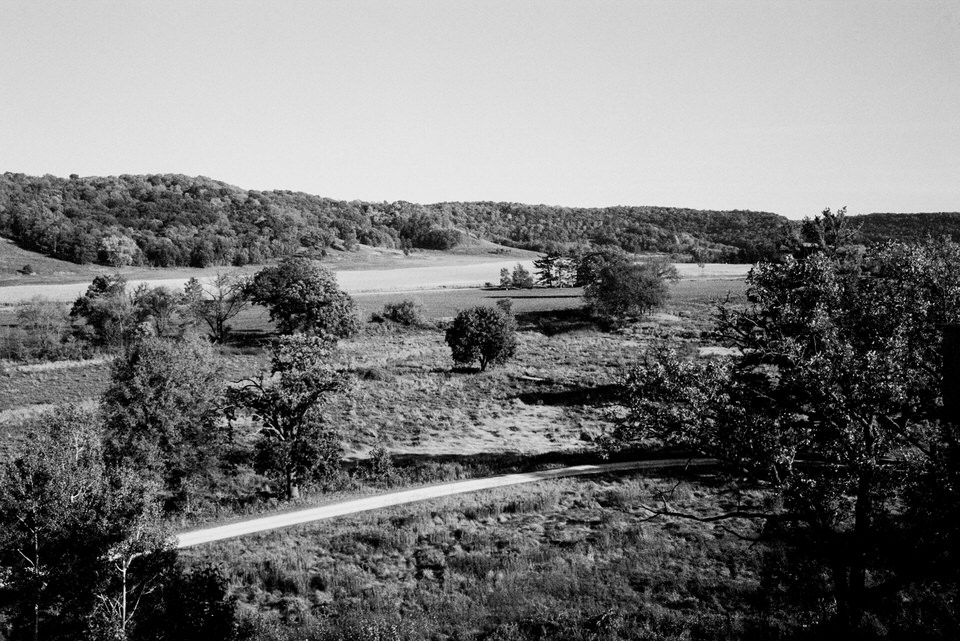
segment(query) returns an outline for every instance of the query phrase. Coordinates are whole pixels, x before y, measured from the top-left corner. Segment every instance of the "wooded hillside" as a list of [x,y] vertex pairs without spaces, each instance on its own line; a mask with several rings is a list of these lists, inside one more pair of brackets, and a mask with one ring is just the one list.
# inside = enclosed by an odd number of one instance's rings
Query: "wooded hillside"
[[859,227],[863,241],[869,243],[882,242],[888,240],[900,240],[913,243],[922,241],[929,237],[935,239],[947,236],[954,241],[960,241],[960,212],[942,212],[938,213],[917,213],[913,214],[893,213],[876,213],[849,217],[853,226]]
[[320,251],[328,247],[349,249],[357,242],[380,247],[448,249],[459,243],[463,231],[507,245],[544,251],[574,244],[616,244],[629,251],[695,252],[715,260],[752,259],[775,250],[774,238],[790,224],[785,218],[771,213],[738,211],[723,212],[660,207],[569,208],[494,202],[416,204],[400,201],[391,203],[345,202],[298,192],[245,190],[213,179],[170,174],[71,178],[4,173],[0,178],[0,233],[27,249],[78,263],[141,264],[160,266],[258,263],[300,251]]

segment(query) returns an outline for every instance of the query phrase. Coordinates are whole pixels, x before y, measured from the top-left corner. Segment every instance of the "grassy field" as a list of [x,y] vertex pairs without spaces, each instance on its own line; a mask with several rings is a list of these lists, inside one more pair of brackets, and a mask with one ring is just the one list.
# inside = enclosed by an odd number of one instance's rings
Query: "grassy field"
[[[578,310],[582,305],[581,290],[452,290],[415,294],[381,294],[356,297],[364,318],[387,302],[412,298],[422,305],[424,317],[430,320],[451,317],[457,310],[478,304],[494,304],[505,297],[511,299],[522,331],[517,357],[505,366],[479,374],[454,370],[441,330],[431,328],[411,330],[370,323],[358,337],[341,341],[336,363],[356,375],[355,390],[331,403],[325,410],[330,421],[340,427],[346,445],[352,457],[362,457],[377,443],[397,453],[436,456],[490,452],[530,453],[588,447],[606,422],[605,404],[621,370],[642,357],[644,345],[667,334],[694,346],[700,339],[714,301],[731,291],[742,296],[742,281],[704,281],[677,282],[672,300],[662,312],[622,333],[599,332]],[[20,420],[55,403],[92,401],[100,395],[108,382],[109,364],[102,359],[83,363],[30,366],[7,365],[0,370],[0,431],[7,440],[15,438]],[[236,380],[255,373],[267,364],[260,349],[228,347],[224,351],[224,380]],[[235,323],[241,333],[261,334],[271,328],[264,309],[251,307]]]
[[[155,268],[134,266],[115,268],[102,265],[81,265],[52,258],[23,249],[8,239],[0,238],[0,286],[45,285],[75,283],[92,280],[95,275],[106,273],[120,273],[129,280],[184,279],[192,277],[203,278],[212,276],[221,271],[235,269],[229,266],[216,266],[205,268]],[[461,265],[509,260],[530,260],[538,255],[533,252],[510,248],[483,241],[477,241],[458,248],[454,251],[415,250],[406,255],[401,251],[359,245],[354,251],[341,251],[330,249],[321,260],[327,267],[340,271],[372,270]],[[255,273],[264,265],[248,265],[240,269],[246,273]],[[27,264],[33,268],[35,274],[29,275],[21,272]]]
[[[449,290],[414,294],[381,294],[356,296],[364,319],[387,303],[410,298],[420,303],[426,320],[449,318],[459,309],[509,298],[518,317],[520,344],[516,358],[505,366],[479,374],[454,370],[441,330],[427,328],[411,330],[370,323],[358,337],[341,341],[336,363],[356,375],[353,392],[333,401],[324,411],[331,423],[339,426],[350,456],[363,458],[374,445],[384,445],[397,454],[431,456],[470,455],[493,452],[532,453],[589,447],[605,425],[607,400],[622,369],[642,357],[645,344],[669,334],[692,346],[698,344],[716,300],[730,293],[742,298],[743,281],[681,281],[673,286],[673,298],[666,308],[646,321],[617,334],[599,331],[578,310],[582,305],[581,290]],[[0,433],[7,445],[17,437],[22,420],[61,402],[92,402],[104,391],[109,375],[109,362],[101,359],[86,362],[22,366],[7,364],[0,371]],[[252,375],[266,366],[266,357],[259,348],[224,348],[224,379],[229,381]],[[272,329],[264,309],[252,307],[234,322],[241,335],[259,335]]]
[[[667,496],[673,508],[704,514],[763,498],[755,492],[735,497],[708,478],[681,482],[630,475],[566,480],[447,499],[212,545],[185,553],[186,563],[222,565],[258,639],[602,639],[768,638],[784,622],[771,620],[763,608],[761,558],[743,540],[721,528],[686,520],[654,519],[642,508]],[[418,329],[368,322],[358,336],[340,342],[335,364],[353,374],[354,388],[324,407],[325,418],[339,429],[354,471],[341,477],[331,494],[308,496],[306,502],[372,492],[361,472],[373,446],[384,446],[393,456],[399,484],[420,484],[558,464],[589,454],[609,421],[609,411],[622,370],[641,359],[648,345],[669,336],[694,353],[706,339],[710,315],[719,299],[743,300],[743,280],[701,280],[676,282],[669,304],[645,320],[612,333],[599,330],[584,312],[581,289],[509,291],[481,289],[358,295],[356,299],[364,320],[390,302],[412,299],[421,305],[426,324]],[[0,370],[0,435],[6,448],[22,435],[22,421],[63,400],[92,404],[106,386],[110,370],[109,358],[78,363],[6,365]],[[473,304],[493,305],[510,298],[520,329],[517,356],[506,365],[480,373],[455,369],[438,322]],[[224,381],[238,380],[266,367],[266,354],[256,341],[273,330],[264,309],[250,307],[234,324],[242,340],[223,349]],[[228,515],[270,509],[276,502],[249,502],[247,495],[186,518],[178,527]],[[245,473],[245,493],[263,482]],[[738,534],[750,534],[750,524],[736,523]]]
[[771,638],[784,622],[771,619],[763,606],[761,557],[742,536],[756,533],[748,521],[712,525],[684,519],[652,518],[646,507],[667,500],[672,508],[701,516],[763,499],[758,492],[739,493],[706,479],[680,481],[628,475],[554,481],[523,488],[510,488],[421,503],[202,546],[182,552],[187,564],[222,566],[241,607],[257,620],[260,638],[469,639],[697,639]]

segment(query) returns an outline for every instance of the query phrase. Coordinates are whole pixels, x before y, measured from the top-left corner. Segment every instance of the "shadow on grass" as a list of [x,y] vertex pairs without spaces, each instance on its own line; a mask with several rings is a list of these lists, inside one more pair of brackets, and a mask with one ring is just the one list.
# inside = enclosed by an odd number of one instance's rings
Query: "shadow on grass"
[[519,400],[528,405],[542,405],[562,407],[577,406],[603,405],[615,399],[618,393],[619,387],[616,383],[589,387],[576,387],[562,390],[536,391],[522,393],[511,397]]
[[[423,480],[452,481],[461,478],[475,478],[480,476],[530,472],[570,466],[649,460],[683,458],[688,457],[692,459],[700,458],[699,454],[678,448],[664,448],[655,450],[624,449],[620,451],[605,453],[599,450],[567,451],[550,452],[538,454],[505,453],[453,454],[398,454],[390,457],[399,472],[413,478],[420,476],[427,470],[463,471],[463,477],[445,475],[441,478]],[[357,460],[354,465],[363,463]]]
[[577,331],[599,329],[595,321],[585,308],[573,309],[525,312],[517,313],[515,317],[520,331],[536,331],[548,336]]
[[485,298],[494,299],[510,299],[515,300],[538,299],[557,299],[582,298],[582,294],[578,293],[562,294],[523,294],[521,295],[505,293],[506,294],[488,296]]
[[258,348],[269,344],[276,335],[274,332],[268,332],[260,330],[246,329],[241,329],[237,330],[233,330],[228,334],[224,345],[237,348],[250,348],[254,347]]

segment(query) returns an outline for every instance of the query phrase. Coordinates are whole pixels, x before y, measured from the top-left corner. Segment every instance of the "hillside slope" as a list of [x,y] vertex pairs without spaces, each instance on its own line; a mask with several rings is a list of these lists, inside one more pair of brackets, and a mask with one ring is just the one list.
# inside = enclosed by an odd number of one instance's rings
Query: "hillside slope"
[[875,213],[850,217],[850,221],[854,226],[858,226],[864,240],[869,243],[882,242],[889,240],[900,240],[908,242],[919,242],[928,237],[938,238],[948,236],[955,241],[960,241],[960,212],[940,212],[938,213]]
[[7,172],[0,177],[0,234],[26,249],[78,264],[94,262],[116,266],[131,264],[165,266],[258,263],[299,251],[322,253],[327,248],[349,249],[361,242],[373,247],[451,249],[467,238],[464,234],[525,249],[542,250],[587,243],[617,244],[630,251],[697,252],[709,259],[736,259],[739,253],[772,250],[777,233],[789,223],[785,218],[765,212],[711,211],[658,207],[573,208],[488,202],[417,204],[400,201],[391,203],[347,202],[298,192],[245,190],[213,179],[172,174],[105,177],[37,177]]

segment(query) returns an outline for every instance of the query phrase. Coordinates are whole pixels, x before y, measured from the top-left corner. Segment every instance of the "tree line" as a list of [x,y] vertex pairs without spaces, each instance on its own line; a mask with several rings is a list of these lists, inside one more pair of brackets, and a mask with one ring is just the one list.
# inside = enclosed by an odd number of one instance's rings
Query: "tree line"
[[0,235],[12,239],[26,249],[76,263],[97,263],[119,267],[136,263],[160,267],[258,264],[299,252],[320,255],[328,248],[349,249],[358,243],[398,249],[448,249],[460,243],[463,232],[511,246],[543,251],[574,245],[615,245],[629,252],[694,253],[712,260],[737,260],[772,253],[787,219],[766,212],[712,211],[656,207],[572,208],[490,202],[449,202],[425,205],[403,202],[347,202],[297,192],[244,190],[210,178],[175,175],[123,175],[116,177],[37,177],[7,172],[0,177]]

